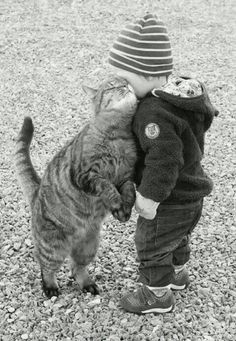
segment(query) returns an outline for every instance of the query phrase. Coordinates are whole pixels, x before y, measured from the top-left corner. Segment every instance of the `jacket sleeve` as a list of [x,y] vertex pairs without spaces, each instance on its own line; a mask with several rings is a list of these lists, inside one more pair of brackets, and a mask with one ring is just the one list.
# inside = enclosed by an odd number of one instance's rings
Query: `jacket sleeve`
[[177,133],[173,122],[171,122],[163,117],[165,115],[155,115],[155,119],[152,115],[152,120],[151,122],[145,119],[136,126],[136,133],[140,143],[140,145],[145,154],[145,167],[142,176],[141,182],[137,190],[145,197],[153,200],[156,202],[161,202],[169,196],[176,183],[179,173],[179,171],[183,164],[183,147],[182,142]]

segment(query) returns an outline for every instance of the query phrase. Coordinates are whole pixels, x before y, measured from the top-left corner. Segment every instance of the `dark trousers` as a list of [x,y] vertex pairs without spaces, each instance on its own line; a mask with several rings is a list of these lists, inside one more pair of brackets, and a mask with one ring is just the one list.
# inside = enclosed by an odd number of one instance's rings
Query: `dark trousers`
[[197,224],[201,216],[202,210],[202,200],[194,203],[179,205],[172,205],[160,204],[157,210],[157,214],[153,220],[148,220],[139,216],[135,236],[135,241],[139,262],[140,262],[139,269],[140,274],[139,281],[149,286],[162,287],[171,283],[173,278],[175,265],[183,265],[190,259],[190,248],[189,243],[190,239],[190,235],[194,228]]

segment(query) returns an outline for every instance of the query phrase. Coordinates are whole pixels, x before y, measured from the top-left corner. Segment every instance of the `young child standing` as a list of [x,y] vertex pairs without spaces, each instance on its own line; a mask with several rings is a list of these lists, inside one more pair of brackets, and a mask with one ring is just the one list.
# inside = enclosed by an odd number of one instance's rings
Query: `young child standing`
[[189,237],[201,216],[203,200],[212,190],[212,182],[205,173],[201,165],[204,149],[204,135],[217,111],[211,104],[204,85],[196,80],[180,77],[169,79],[173,68],[171,47],[165,25],[152,14],[147,14],[142,18],[124,28],[121,32],[110,51],[109,62],[120,76],[126,78],[133,88],[140,101],[133,123],[133,130],[138,140],[140,148],[140,161],[137,168],[137,196],[135,206],[139,214],[135,237],[135,241],[139,262],[139,281],[143,284],[139,289],[124,296],[121,301],[121,305],[125,310],[135,313],[168,312],[173,309],[175,302],[172,290],[181,290],[186,288],[189,283],[188,271],[185,266],[190,257]]

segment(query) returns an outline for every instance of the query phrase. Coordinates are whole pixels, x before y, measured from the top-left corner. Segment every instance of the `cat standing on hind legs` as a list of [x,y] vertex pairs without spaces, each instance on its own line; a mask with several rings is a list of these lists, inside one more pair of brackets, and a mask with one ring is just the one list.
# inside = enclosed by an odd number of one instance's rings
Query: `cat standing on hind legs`
[[30,159],[29,148],[33,134],[33,126],[31,118],[25,118],[24,122],[17,140],[15,158],[17,174],[25,196],[28,200],[32,210],[32,230],[35,246],[35,251],[41,270],[43,290],[48,297],[58,295],[59,291],[56,278],[56,274],[68,255],[72,260],[72,274],[81,289],[89,291],[94,294],[98,293],[98,287],[88,274],[86,269],[95,256],[99,242],[99,232],[105,216],[110,212],[119,220],[124,222],[129,219],[135,199],[135,189],[133,183],[134,170],[137,158],[136,146],[131,128],[132,121],[137,105],[137,99],[133,90],[123,78],[113,76],[101,84],[98,90],[87,89],[92,93],[95,115],[94,119],[88,124],[65,146],[57,153],[47,167],[42,179],[36,174]]

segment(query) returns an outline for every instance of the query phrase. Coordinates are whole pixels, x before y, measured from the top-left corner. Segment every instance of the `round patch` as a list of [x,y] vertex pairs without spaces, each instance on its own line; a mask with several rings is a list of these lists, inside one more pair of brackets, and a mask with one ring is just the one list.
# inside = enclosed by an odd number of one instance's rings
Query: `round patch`
[[145,131],[145,133],[148,138],[153,139],[157,138],[158,137],[160,133],[160,129],[158,125],[154,123],[150,123],[146,126]]

